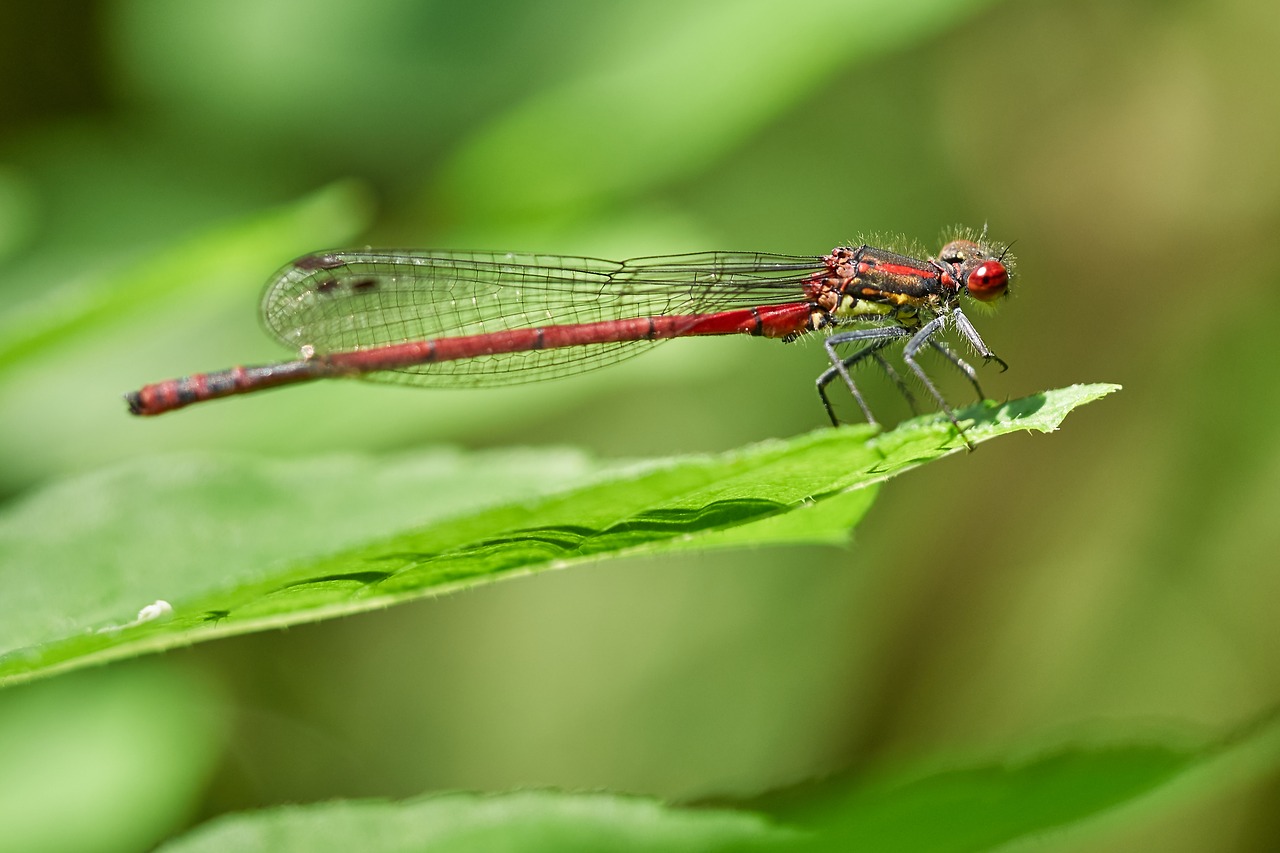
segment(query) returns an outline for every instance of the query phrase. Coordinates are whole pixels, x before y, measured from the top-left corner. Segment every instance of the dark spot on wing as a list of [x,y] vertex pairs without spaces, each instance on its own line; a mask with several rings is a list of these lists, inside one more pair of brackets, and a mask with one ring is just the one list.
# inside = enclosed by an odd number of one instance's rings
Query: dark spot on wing
[[294,266],[301,270],[322,270],[338,268],[344,266],[344,261],[335,254],[327,253],[319,253],[301,257],[294,261]]
[[353,292],[362,293],[370,292],[377,289],[379,285],[379,281],[375,278],[368,277],[354,280],[350,283],[350,287]]
[[329,279],[319,283],[316,287],[316,292],[323,294],[330,294],[337,286],[337,280]]

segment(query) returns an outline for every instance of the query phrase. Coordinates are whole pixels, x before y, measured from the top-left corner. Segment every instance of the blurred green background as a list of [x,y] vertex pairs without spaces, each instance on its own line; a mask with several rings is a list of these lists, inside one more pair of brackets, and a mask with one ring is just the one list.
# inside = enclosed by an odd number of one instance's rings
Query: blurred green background
[[[689,801],[744,796],[842,769],[907,766],[939,755],[996,752],[1076,732],[1220,732],[1275,705],[1279,695],[1280,403],[1274,378],[1280,279],[1268,261],[1280,229],[1280,19],[1271,0],[983,3],[978,0],[588,3],[234,0],[215,3],[117,2],[21,4],[6,9],[0,80],[0,490],[12,502],[45,483],[114,463],[187,450],[237,450],[273,458],[451,444],[469,448],[574,445],[611,458],[708,451],[819,427],[825,419],[811,385],[824,360],[819,347],[750,340],[680,341],[597,375],[500,391],[431,392],[359,383],[320,383],[142,422],[126,416],[120,394],[151,380],[284,356],[259,329],[255,304],[265,278],[298,253],[340,245],[494,248],[623,257],[709,248],[819,254],[865,235],[902,233],[933,247],[946,225],[988,223],[994,239],[1017,241],[1016,298],[974,321],[1011,370],[983,372],[987,393],[1002,399],[1075,382],[1120,382],[1126,391],[1071,417],[1061,435],[1005,439],[891,483],[848,550],[765,551],[608,563],[291,631],[220,642],[83,675],[6,692],[0,711],[43,700],[47,724],[80,732],[83,697],[136,689],[140,720],[197,696],[218,750],[167,753],[197,771],[189,792],[154,821],[170,830],[228,810],[341,796],[405,796],[436,789],[603,788]],[[1238,850],[1280,845],[1273,786],[1126,831],[1114,848],[1206,849],[1225,825]],[[891,389],[871,381],[872,405],[891,420],[904,414]],[[133,827],[150,802],[112,812]]]

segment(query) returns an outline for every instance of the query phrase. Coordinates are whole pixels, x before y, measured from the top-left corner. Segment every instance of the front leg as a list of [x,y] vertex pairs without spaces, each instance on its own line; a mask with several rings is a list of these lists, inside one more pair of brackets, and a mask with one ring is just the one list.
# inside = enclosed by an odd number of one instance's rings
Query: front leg
[[958,305],[951,311],[951,315],[954,319],[958,330],[961,334],[974,348],[985,361],[994,361],[1001,366],[1002,372],[1008,369],[1008,365],[990,349]]
[[953,349],[946,344],[936,340],[929,340],[930,346],[938,352],[964,374],[974,388],[979,400],[985,399],[985,395],[980,385],[976,370],[967,362],[955,353]]
[[[968,440],[952,409],[923,369],[916,360],[917,355],[923,347],[931,344],[933,336],[945,326],[947,315],[941,315],[928,322],[913,335],[904,348],[903,360],[922,382],[938,404],[945,415],[953,424],[968,449],[972,452],[973,446]],[[989,352],[983,343],[982,350]]]

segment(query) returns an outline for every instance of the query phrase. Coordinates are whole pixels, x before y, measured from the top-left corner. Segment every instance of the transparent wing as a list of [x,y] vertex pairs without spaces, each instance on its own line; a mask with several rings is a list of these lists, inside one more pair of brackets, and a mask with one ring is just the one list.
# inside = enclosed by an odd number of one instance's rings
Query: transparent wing
[[[803,300],[803,282],[825,271],[821,257],[722,252],[653,257],[618,262],[591,258],[513,253],[382,251],[378,252],[330,252],[304,256],[280,271],[264,293],[261,315],[268,330],[287,347],[297,350],[310,346],[317,354],[365,349],[411,341],[630,318],[706,314],[729,309]],[[369,374],[368,379],[424,385],[477,386],[512,384],[580,372],[613,363],[646,350],[656,342],[639,341],[597,344],[491,355]]]

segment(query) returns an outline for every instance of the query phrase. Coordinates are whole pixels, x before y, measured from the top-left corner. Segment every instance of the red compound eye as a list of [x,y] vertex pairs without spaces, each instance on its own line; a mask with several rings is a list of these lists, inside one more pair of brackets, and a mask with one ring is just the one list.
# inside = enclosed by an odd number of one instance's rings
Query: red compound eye
[[979,265],[968,277],[966,287],[970,295],[981,301],[991,301],[1000,297],[1007,291],[1009,280],[1009,274],[1004,264],[996,260],[988,260]]

